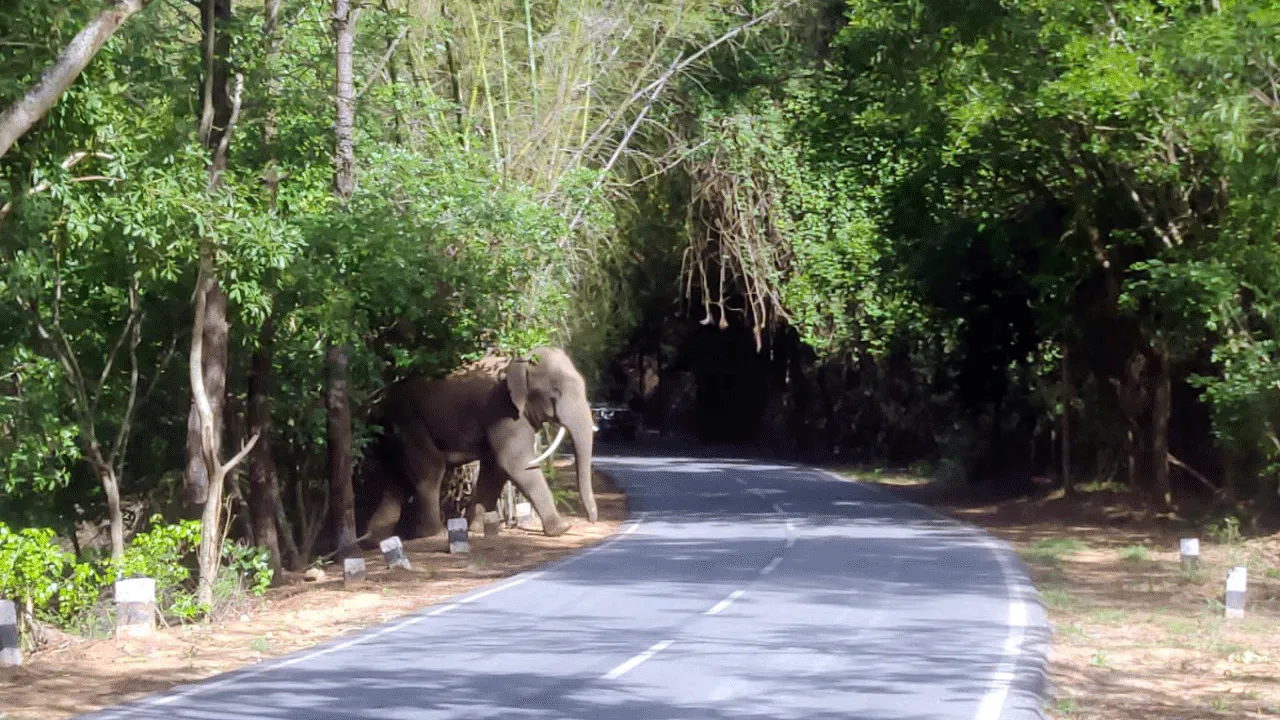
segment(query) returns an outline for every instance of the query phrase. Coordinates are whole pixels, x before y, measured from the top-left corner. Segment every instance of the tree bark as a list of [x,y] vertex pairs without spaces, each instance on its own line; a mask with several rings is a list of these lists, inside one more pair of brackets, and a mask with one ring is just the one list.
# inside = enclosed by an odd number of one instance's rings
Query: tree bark
[[282,0],[265,0],[263,33],[264,39],[264,56],[263,67],[266,74],[265,83],[266,94],[263,127],[263,145],[268,158],[263,176],[268,194],[270,208],[275,211],[277,204],[277,198],[280,179],[277,164],[276,141],[278,134],[278,113],[277,104],[280,87],[280,81],[275,63],[279,52],[278,15]]
[[[212,280],[205,291],[202,346],[202,370],[204,384],[210,400],[213,428],[212,440],[214,454],[221,454],[227,370],[229,325],[227,319],[227,297]],[[194,505],[200,505],[207,501],[209,474],[204,462],[198,409],[193,401],[188,417],[186,450],[187,462],[184,476],[185,500]]]
[[239,453],[224,465],[214,451],[214,427],[211,402],[203,381],[203,326],[208,285],[212,282],[212,248],[205,240],[197,280],[196,305],[188,370],[194,400],[199,415],[204,465],[209,469],[208,497],[204,504],[201,521],[201,537],[197,555],[198,567],[197,602],[209,608],[212,604],[213,587],[218,572],[221,552],[220,516],[223,484],[227,473],[240,463],[256,443],[257,437],[251,437]]
[[[203,82],[199,136],[210,152],[208,192],[216,192],[225,169],[230,127],[236,109],[227,88],[230,36],[218,31],[218,26],[232,20],[232,0],[201,0],[205,76]],[[203,348],[204,384],[212,409],[214,455],[220,457],[223,432],[223,418],[228,360],[227,298],[213,272],[209,278],[205,308]],[[204,463],[198,412],[193,401],[189,411],[186,450],[187,460],[184,475],[184,493],[188,504],[201,505],[208,499],[209,472]]]
[[109,467],[100,467],[99,471],[100,479],[107,502],[112,559],[118,561],[124,557],[123,519],[119,489],[119,482],[113,469]]
[[1162,345],[1157,351],[1158,355],[1152,409],[1151,440],[1152,488],[1157,500],[1165,508],[1172,507],[1172,497],[1169,468],[1169,427],[1171,412],[1171,379],[1168,349]]
[[[330,483],[329,502],[337,552],[340,559],[356,547],[356,541],[351,458],[351,423],[347,375],[349,363],[346,348],[331,342],[326,346],[327,388],[326,398]],[[354,87],[352,58],[356,22],[358,11],[353,10],[351,0],[333,0],[333,25],[336,49],[336,102],[335,135],[336,140],[334,192],[340,206],[345,207],[355,189],[356,177],[354,150]]]
[[116,0],[91,20],[66,46],[55,62],[25,94],[0,114],[0,157],[4,156],[29,129],[42,119],[80,75],[89,63],[125,21],[148,6],[152,0]]
[[354,91],[353,52],[356,21],[359,11],[353,11],[351,0],[334,0],[333,25],[336,43],[336,113],[335,193],[341,202],[348,200],[354,191],[356,181],[354,147]]
[[282,563],[277,522],[279,497],[277,472],[270,446],[270,411],[268,403],[272,362],[273,324],[269,316],[261,329],[258,347],[252,358],[249,379],[247,407],[249,434],[258,436],[259,440],[250,457],[250,504],[255,540],[258,546],[267,550],[273,573],[273,582],[278,583],[281,577]]
[[1070,411],[1073,394],[1070,371],[1069,348],[1064,341],[1062,348],[1063,413],[1061,420],[1061,465],[1062,481],[1065,495],[1069,497],[1073,495],[1075,489],[1071,477],[1071,464],[1070,453],[1071,445],[1070,422]]
[[343,558],[356,545],[356,532],[352,478],[351,449],[351,421],[347,378],[348,358],[344,348],[331,345],[327,348],[328,390],[326,400],[330,473],[330,506],[338,556]]

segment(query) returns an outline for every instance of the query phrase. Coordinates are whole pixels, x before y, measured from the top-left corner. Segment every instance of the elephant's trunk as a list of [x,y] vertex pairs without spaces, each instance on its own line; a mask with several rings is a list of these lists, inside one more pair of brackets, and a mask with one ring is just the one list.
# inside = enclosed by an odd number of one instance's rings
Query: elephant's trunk
[[573,441],[580,497],[589,522],[594,523],[598,518],[597,507],[593,492],[591,463],[593,446],[593,425],[590,407],[584,400],[562,398],[558,410],[558,418],[562,425],[568,429]]

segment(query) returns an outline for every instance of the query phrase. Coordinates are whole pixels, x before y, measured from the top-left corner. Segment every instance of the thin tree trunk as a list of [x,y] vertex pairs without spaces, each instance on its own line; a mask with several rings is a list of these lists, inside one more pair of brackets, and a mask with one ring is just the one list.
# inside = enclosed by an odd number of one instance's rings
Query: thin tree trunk
[[124,553],[123,520],[119,489],[119,482],[113,469],[108,466],[98,468],[98,472],[107,502],[112,556],[113,560],[118,560],[122,558]]
[[[202,344],[204,348],[202,360],[204,384],[209,395],[212,414],[214,453],[221,453],[228,356],[227,297],[214,282],[209,282],[205,294]],[[207,501],[209,475],[203,459],[199,412],[193,401],[188,417],[186,451],[187,461],[184,482],[187,502],[197,506]]]
[[203,381],[203,346],[206,288],[211,282],[213,264],[211,243],[205,240],[197,281],[196,304],[188,371],[194,399],[199,414],[204,464],[209,470],[208,498],[204,504],[201,521],[201,538],[197,556],[198,565],[197,602],[207,608],[212,605],[214,583],[218,572],[221,555],[220,517],[223,486],[227,473],[240,463],[256,443],[257,436],[251,437],[246,445],[225,466],[214,452],[214,427],[211,402]]
[[263,176],[269,199],[269,208],[276,210],[279,184],[280,180],[277,164],[276,141],[278,134],[278,113],[277,104],[280,87],[280,81],[275,63],[279,52],[278,15],[282,0],[265,0],[263,33],[264,39],[264,56],[263,65],[266,76],[265,86],[266,92],[263,126],[263,145],[268,158]]
[[355,190],[356,178],[354,148],[354,95],[353,50],[358,9],[353,11],[351,0],[334,0],[333,26],[336,44],[336,122],[335,126],[336,144],[334,189],[339,200],[345,204]]
[[330,345],[327,351],[326,362],[328,369],[328,391],[326,400],[330,475],[330,507],[339,557],[344,557],[356,544],[356,533],[352,479],[351,450],[351,421],[347,381],[348,359],[344,348]]
[[1061,420],[1061,446],[1062,480],[1064,492],[1067,496],[1072,496],[1075,489],[1071,477],[1071,468],[1070,451],[1071,447],[1070,420],[1070,410],[1073,397],[1073,391],[1071,381],[1068,345],[1064,342],[1062,346],[1063,413]]
[[[205,77],[203,82],[200,124],[200,138],[210,152],[208,191],[212,193],[218,188],[221,175],[226,167],[226,145],[233,115],[232,101],[227,91],[229,35],[219,33],[218,28],[232,19],[232,0],[204,0],[201,4]],[[203,323],[205,336],[202,340],[204,384],[212,409],[214,455],[220,457],[223,429],[223,409],[225,397],[228,357],[227,297],[218,284],[215,273],[210,278],[204,305],[206,313]],[[189,411],[186,450],[187,460],[184,475],[185,496],[188,503],[198,505],[207,501],[210,472],[204,463],[198,411],[193,403]]]
[[[332,342],[326,347],[327,387],[326,399],[330,482],[330,505],[336,547],[340,559],[355,547],[356,540],[351,458],[351,421],[347,375],[348,361],[346,348]],[[353,11],[350,0],[333,0],[333,22],[336,50],[336,118],[335,127],[336,145],[334,191],[339,204],[345,208],[357,184],[354,151],[354,90],[352,56],[358,11]]]
[[124,22],[148,6],[152,0],[115,0],[91,20],[66,46],[55,62],[25,94],[0,114],[0,157],[4,156],[27,131],[44,117],[76,80],[90,62]]
[[1172,506],[1172,497],[1169,468],[1169,428],[1171,412],[1171,381],[1168,350],[1162,345],[1158,351],[1155,385],[1153,397],[1151,435],[1152,488],[1157,500],[1165,508]]
[[277,523],[279,495],[277,473],[270,446],[270,413],[268,402],[272,361],[273,323],[269,316],[261,329],[258,347],[252,358],[249,379],[247,409],[249,432],[260,438],[250,457],[250,503],[255,539],[258,546],[267,550],[273,572],[273,583],[280,580],[282,565]]

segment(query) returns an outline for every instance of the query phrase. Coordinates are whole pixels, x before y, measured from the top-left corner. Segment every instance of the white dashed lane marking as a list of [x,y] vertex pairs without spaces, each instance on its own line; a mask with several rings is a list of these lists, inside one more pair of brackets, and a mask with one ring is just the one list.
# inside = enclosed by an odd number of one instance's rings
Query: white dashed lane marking
[[716,615],[725,609],[737,599],[741,597],[745,591],[741,589],[739,589],[730,594],[728,597],[722,600],[703,614],[710,615]]
[[602,679],[612,680],[620,677],[653,657],[672,644],[673,640],[664,640],[653,645],[647,650],[619,665],[604,675]]

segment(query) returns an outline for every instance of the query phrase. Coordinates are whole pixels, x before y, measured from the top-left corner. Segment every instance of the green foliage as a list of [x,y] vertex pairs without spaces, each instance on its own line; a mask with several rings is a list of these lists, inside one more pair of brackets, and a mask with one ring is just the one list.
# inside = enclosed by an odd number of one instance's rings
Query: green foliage
[[159,613],[185,620],[195,619],[201,611],[189,586],[192,575],[191,561],[200,543],[200,523],[195,519],[164,525],[162,517],[154,516],[150,519],[152,526],[150,530],[136,535],[130,542],[120,563],[116,564],[108,560],[107,583],[113,583],[120,579],[148,577],[156,581],[156,602]]
[[[117,563],[108,558],[93,562],[79,562],[58,546],[53,530],[31,528],[15,531],[0,522],[0,597],[16,600],[20,607],[31,606],[37,617],[69,629],[81,626],[86,615],[117,580],[148,576],[156,581],[157,609],[163,616],[183,621],[194,620],[207,610],[196,603],[192,570],[199,544],[200,524],[194,520],[166,524],[160,516],[150,518],[151,529],[133,537],[122,560]],[[222,549],[223,573],[254,596],[262,596],[273,578],[266,551],[227,540]]]
[[224,542],[222,554],[224,570],[232,574],[244,583],[245,588],[251,595],[262,596],[270,585],[273,577],[273,572],[271,568],[267,550],[228,540]]

